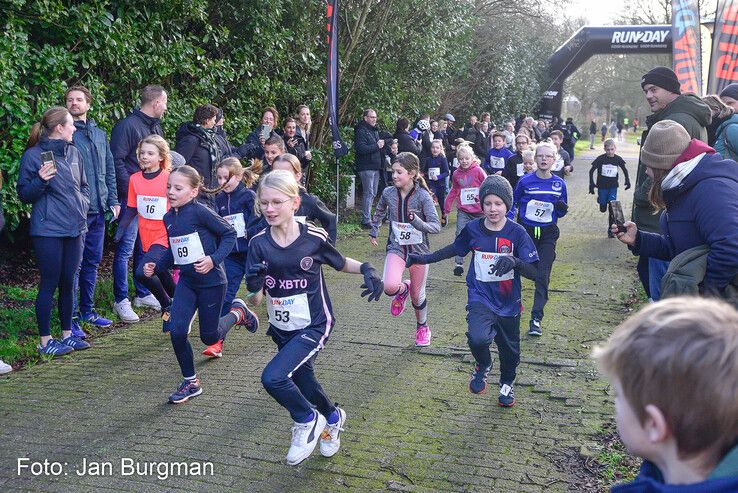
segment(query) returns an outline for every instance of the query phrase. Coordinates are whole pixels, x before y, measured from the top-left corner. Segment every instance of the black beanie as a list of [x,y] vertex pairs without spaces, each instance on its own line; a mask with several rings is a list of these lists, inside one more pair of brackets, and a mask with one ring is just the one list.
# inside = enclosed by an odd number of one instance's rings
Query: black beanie
[[677,94],[681,94],[680,83],[674,71],[666,67],[659,66],[652,69],[641,78],[641,85],[642,89],[646,84],[651,84],[662,88],[670,92]]
[[738,100],[738,83],[731,83],[722,90],[719,95],[721,97],[729,97],[735,100]]

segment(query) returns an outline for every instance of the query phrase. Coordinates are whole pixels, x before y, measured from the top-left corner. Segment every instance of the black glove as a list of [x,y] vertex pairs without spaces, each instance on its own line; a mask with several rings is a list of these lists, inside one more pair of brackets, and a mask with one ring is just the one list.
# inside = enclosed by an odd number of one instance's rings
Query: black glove
[[497,261],[494,267],[493,275],[500,277],[508,273],[512,270],[520,265],[520,260],[512,256],[501,256]]
[[368,301],[375,301],[379,299],[384,289],[383,283],[373,266],[370,263],[366,262],[361,265],[360,270],[364,277],[364,283],[360,286],[365,290],[360,294],[363,297],[368,295]]
[[248,291],[252,293],[260,292],[263,289],[265,281],[265,277],[267,270],[267,265],[264,263],[259,263],[251,266],[246,274],[246,286]]
[[589,194],[594,194],[595,192],[595,186],[591,185],[589,187]]
[[562,200],[558,200],[554,205],[556,211],[562,214],[567,212],[568,210],[568,204]]
[[406,269],[413,265],[419,264],[423,265],[427,263],[423,254],[409,253],[406,260]]
[[627,190],[631,188],[631,184],[629,181],[625,183],[625,185],[624,189]]

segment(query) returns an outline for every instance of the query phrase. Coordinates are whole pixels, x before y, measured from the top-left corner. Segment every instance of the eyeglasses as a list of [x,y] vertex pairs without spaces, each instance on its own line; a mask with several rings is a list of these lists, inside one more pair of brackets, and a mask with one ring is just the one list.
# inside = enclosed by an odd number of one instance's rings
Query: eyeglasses
[[271,205],[273,209],[279,209],[286,203],[292,200],[293,199],[284,199],[286,200],[279,201],[273,200],[275,201],[260,201],[259,204],[261,209],[264,210],[268,208]]

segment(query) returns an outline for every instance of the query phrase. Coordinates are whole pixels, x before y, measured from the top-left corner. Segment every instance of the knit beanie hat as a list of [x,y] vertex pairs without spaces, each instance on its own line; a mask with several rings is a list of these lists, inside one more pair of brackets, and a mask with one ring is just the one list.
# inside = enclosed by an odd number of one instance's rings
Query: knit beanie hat
[[674,71],[666,67],[661,66],[657,66],[644,75],[641,80],[641,88],[647,84],[652,84],[675,94],[681,94],[680,83]]
[[653,125],[649,131],[641,151],[641,160],[647,167],[666,170],[672,169],[676,160],[687,148],[691,142],[691,138],[683,126],[672,120],[662,120]]
[[729,97],[735,100],[738,100],[738,83],[731,83],[722,90],[719,95],[721,97]]
[[483,204],[485,197],[490,194],[493,194],[499,197],[505,204],[508,211],[512,208],[513,191],[511,186],[507,179],[499,175],[490,175],[484,180],[479,189],[479,194],[480,204]]

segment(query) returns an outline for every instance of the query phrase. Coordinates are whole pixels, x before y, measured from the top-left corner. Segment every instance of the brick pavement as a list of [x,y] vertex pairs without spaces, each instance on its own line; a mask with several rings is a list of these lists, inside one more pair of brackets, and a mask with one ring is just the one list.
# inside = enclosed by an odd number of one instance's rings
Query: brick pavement
[[[464,313],[466,283],[451,274],[452,260],[431,267],[428,284],[429,320],[433,333],[433,346],[423,350],[414,349],[414,317],[409,309],[399,320],[389,316],[389,298],[369,306],[359,295],[360,277],[326,271],[338,323],[315,368],[327,392],[349,412],[341,452],[329,460],[317,453],[297,468],[284,465],[291,424],[289,417],[260,386],[260,371],[274,353],[273,343],[263,333],[234,332],[227,338],[223,359],[208,361],[198,353],[204,348],[193,330],[197,369],[204,387],[203,395],[181,406],[166,405],[167,396],[181,381],[170,343],[156,322],[141,323],[96,340],[91,350],[0,378],[0,489],[4,491],[457,491],[570,491],[579,487],[576,479],[559,464],[569,452],[592,447],[593,436],[613,410],[606,386],[587,357],[594,343],[604,339],[625,315],[622,301],[635,284],[635,261],[621,244],[604,236],[606,220],[587,191],[588,162],[597,154],[590,152],[577,162],[576,173],[569,179],[570,213],[563,221],[542,339],[523,338],[515,407],[505,410],[496,406],[496,390],[478,397],[468,392],[467,385],[472,364],[466,347]],[[211,461],[214,475],[175,475],[163,480],[154,475],[122,475],[121,457],[139,461]],[[339,249],[353,258],[369,259],[380,269],[384,253],[361,237],[340,242]],[[65,462],[62,474],[33,476],[28,469],[17,475],[17,458]],[[84,461],[112,462],[111,476],[76,476]],[[452,241],[454,227],[453,223],[431,239],[434,249]],[[524,305],[532,303],[531,281],[524,281]],[[632,193],[621,191],[621,198],[629,211]],[[631,147],[627,166],[634,177],[635,163]],[[495,382],[499,375],[496,362],[489,380]],[[524,332],[530,313],[524,312],[521,325]]]

